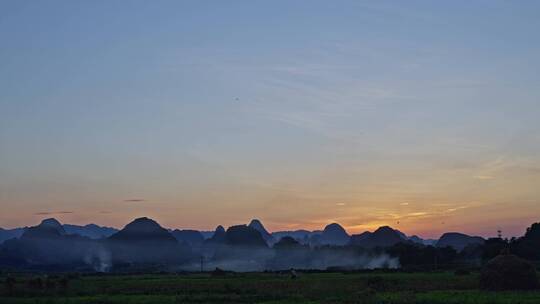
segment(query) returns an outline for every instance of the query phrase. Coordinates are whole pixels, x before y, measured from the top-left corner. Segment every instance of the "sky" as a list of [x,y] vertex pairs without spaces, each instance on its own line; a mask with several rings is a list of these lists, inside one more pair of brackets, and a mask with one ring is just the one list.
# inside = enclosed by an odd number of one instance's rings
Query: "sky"
[[26,1],[4,0],[0,2],[0,228],[34,225],[44,218],[54,217],[65,223],[85,224],[90,223],[121,227],[140,215],[154,218],[165,227],[212,230],[219,224],[228,226],[259,218],[269,230],[321,229],[328,223],[339,222],[352,234],[389,225],[410,235],[437,237],[448,230],[489,237],[501,229],[504,236],[521,236],[527,226],[540,220],[540,26],[539,1],[61,1]]

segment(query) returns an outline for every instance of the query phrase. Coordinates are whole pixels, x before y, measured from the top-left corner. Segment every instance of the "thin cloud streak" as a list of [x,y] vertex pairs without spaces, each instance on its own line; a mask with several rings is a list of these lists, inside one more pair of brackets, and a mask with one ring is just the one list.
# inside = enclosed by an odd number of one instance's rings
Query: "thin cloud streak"
[[33,214],[36,215],[55,215],[68,214],[72,214],[75,212],[71,211],[56,211],[54,212],[38,212]]
[[125,202],[148,202],[144,199],[127,199],[125,200],[123,201]]

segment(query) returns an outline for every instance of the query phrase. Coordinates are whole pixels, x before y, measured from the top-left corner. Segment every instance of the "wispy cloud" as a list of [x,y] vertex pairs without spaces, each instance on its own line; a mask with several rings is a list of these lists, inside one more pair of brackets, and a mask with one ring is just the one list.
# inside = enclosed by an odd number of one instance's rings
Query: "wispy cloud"
[[337,77],[332,76],[334,72],[350,68],[349,66],[312,64],[307,63],[295,65],[278,65],[270,69],[284,74],[270,75],[260,85],[262,89],[268,92],[266,100],[253,102],[246,108],[249,112],[265,119],[274,121],[300,128],[330,139],[350,142],[363,143],[364,131],[349,128],[350,123],[357,122],[362,113],[371,113],[382,107],[400,101],[410,101],[416,98],[386,84],[368,82],[361,80],[342,79],[339,72]]
[[450,208],[445,211],[447,212],[455,212],[455,211],[468,208],[468,206],[458,206],[460,207]]
[[132,199],[125,199],[124,202],[147,202],[145,201],[147,200],[138,198],[134,198]]
[[75,212],[71,211],[53,211],[51,212],[38,212],[33,214],[36,215],[55,215],[68,214],[72,214]]
[[473,177],[476,179],[483,180],[490,180],[495,179],[495,177],[490,175],[478,175]]

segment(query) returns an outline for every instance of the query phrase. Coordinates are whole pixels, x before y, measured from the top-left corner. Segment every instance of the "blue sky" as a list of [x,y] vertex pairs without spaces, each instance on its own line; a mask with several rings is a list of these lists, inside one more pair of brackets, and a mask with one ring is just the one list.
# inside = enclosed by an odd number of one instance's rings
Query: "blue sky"
[[331,221],[341,222],[349,231],[363,231],[386,223],[408,232],[432,235],[452,229],[489,236],[499,228],[518,235],[539,214],[540,150],[540,74],[539,3],[534,1],[454,1],[445,3],[425,1],[229,1],[1,1],[0,12],[0,205],[13,211],[0,214],[0,227],[37,223],[44,213],[67,212],[56,216],[67,222],[92,222],[121,226],[137,215],[149,215],[168,226],[206,228],[248,221],[252,217],[260,217],[271,229],[318,228]]

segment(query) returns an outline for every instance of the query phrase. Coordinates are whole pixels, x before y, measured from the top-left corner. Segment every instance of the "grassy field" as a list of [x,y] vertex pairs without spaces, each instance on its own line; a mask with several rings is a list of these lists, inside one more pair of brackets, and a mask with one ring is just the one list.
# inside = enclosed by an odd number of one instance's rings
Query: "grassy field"
[[15,303],[179,303],[540,303],[540,291],[532,292],[509,292],[499,293],[478,291],[477,274],[464,275],[460,276],[450,272],[430,273],[398,273],[370,272],[368,273],[316,273],[302,274],[296,279],[291,279],[289,275],[269,273],[231,274],[221,277],[213,277],[208,274],[167,275],[81,276],[70,279],[67,286],[60,284],[60,278],[43,280],[43,286],[36,286],[35,282],[36,276],[18,276],[10,297],[6,284],[2,284],[0,303],[4,304]]

